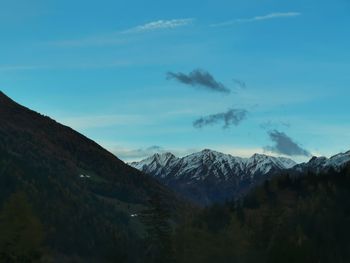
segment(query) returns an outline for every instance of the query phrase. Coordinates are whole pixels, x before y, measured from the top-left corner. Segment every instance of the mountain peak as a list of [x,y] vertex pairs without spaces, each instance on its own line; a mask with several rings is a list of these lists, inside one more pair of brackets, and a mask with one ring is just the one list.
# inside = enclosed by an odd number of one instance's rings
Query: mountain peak
[[[242,158],[219,152],[209,149],[205,149],[181,158],[174,158],[172,154],[167,153],[163,154],[157,154],[139,162],[131,163],[131,166],[152,175],[165,184],[182,193],[193,201],[206,204],[217,201],[220,202],[235,195],[239,195],[253,186],[272,176],[277,174],[284,169],[287,169],[295,165],[293,160],[285,158],[278,158],[260,154],[256,154],[249,158]],[[214,183],[215,187],[211,189]]]
[[169,152],[164,152],[166,153],[157,153],[152,156],[151,155],[151,159],[157,160],[160,163],[165,165],[168,161],[176,158],[176,156]]
[[197,153],[194,154],[209,155],[213,155],[217,156],[224,155],[226,154],[210,149],[203,149],[203,150]]
[[148,173],[149,172],[148,170],[144,170],[146,166],[147,167],[149,167],[153,169],[158,169],[163,168],[169,165],[178,159],[175,155],[170,152],[166,152],[162,153],[156,153],[149,157],[138,162],[132,162],[128,164],[139,170],[143,170]]
[[158,159],[163,159],[176,158],[176,156],[170,152],[164,152],[162,153],[156,153],[149,158],[153,158]]
[[204,149],[199,153],[205,155],[216,153],[218,153],[216,151],[209,149]]
[[173,153],[169,152],[166,152],[159,154],[167,157],[176,157]]
[[249,158],[256,159],[260,159],[265,158],[263,159],[267,158],[272,157],[264,154],[254,153],[256,154],[254,154]]

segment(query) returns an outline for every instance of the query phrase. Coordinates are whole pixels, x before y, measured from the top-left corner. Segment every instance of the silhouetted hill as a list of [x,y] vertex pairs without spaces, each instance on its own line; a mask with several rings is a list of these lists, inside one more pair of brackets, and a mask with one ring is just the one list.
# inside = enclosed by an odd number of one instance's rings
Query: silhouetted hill
[[91,140],[68,127],[64,126],[49,118],[39,114],[14,102],[4,94],[0,92],[0,208],[12,193],[22,191],[28,196],[29,201],[44,227],[46,245],[60,263],[75,257],[77,261],[88,262],[143,262],[133,251],[137,249],[142,250],[142,239],[143,227],[137,216],[131,217],[144,209],[148,204],[148,200],[153,196],[160,196],[170,210],[177,214],[185,204],[179,201],[175,195],[150,177],[129,166]]

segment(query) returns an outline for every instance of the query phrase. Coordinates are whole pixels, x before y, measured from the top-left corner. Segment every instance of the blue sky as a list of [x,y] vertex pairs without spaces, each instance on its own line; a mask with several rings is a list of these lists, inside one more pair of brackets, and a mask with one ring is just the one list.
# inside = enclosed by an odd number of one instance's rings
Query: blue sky
[[[350,51],[350,2],[346,0],[263,1],[259,0],[171,1],[132,1],[0,0],[0,89],[16,101],[72,127],[96,141],[126,161],[139,159],[157,151],[171,151],[178,155],[183,155],[206,148],[242,156],[249,156],[255,152],[289,156],[298,161],[308,160],[311,155],[330,155],[350,149],[349,82]],[[231,93],[220,92],[203,83],[195,82],[195,72],[211,77]],[[230,110],[244,110],[247,114],[241,119],[223,129],[225,117]],[[192,123],[201,118],[207,122],[199,128]],[[180,74],[188,78],[187,84],[179,78]],[[169,78],[169,71],[177,77]]]

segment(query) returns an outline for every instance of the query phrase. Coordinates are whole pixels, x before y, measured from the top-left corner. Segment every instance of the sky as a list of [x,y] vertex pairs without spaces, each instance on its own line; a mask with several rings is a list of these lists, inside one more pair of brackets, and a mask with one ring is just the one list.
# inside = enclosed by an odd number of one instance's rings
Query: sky
[[97,1],[69,0],[0,0],[0,90],[18,102],[75,129],[103,146],[125,161],[139,160],[157,152],[172,151],[175,155],[182,156],[207,148],[238,156],[248,157],[255,153],[290,157],[298,162],[307,161],[312,156],[330,156],[350,149],[350,108],[349,104],[350,64],[350,1],[346,0],[209,0],[205,1],[189,0],[168,1],[164,0],[136,1],[101,0]]

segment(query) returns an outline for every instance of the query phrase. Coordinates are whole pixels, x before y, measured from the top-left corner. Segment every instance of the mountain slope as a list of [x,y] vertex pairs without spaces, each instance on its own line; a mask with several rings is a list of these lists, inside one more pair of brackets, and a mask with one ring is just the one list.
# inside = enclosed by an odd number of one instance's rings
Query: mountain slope
[[82,258],[82,262],[110,262],[110,259],[132,262],[138,262],[139,258],[131,251],[140,246],[140,230],[142,226],[137,218],[131,218],[130,215],[137,213],[148,205],[148,201],[153,195],[158,195],[166,202],[170,209],[177,210],[182,204],[175,195],[152,178],[129,166],[91,140],[73,130],[16,103],[0,92],[0,207],[12,192],[21,191],[26,193],[33,208],[45,227],[46,245],[54,251],[55,257],[68,257],[73,256]]
[[194,201],[201,204],[209,204],[213,202],[220,202],[237,197],[246,192],[251,188],[270,177],[277,174],[283,170],[293,167],[296,163],[290,159],[284,158],[279,158],[258,154],[253,155],[251,158],[240,158],[206,149],[200,152],[192,154],[182,158],[176,158],[172,153],[156,154],[139,162],[130,163],[130,165],[140,170],[152,175],[165,184]]
[[296,165],[297,166],[293,167],[294,172],[300,173],[304,173],[309,172],[316,174],[323,173],[327,172],[332,169],[338,172],[344,168],[349,162],[350,164],[350,151],[348,151],[344,153],[340,153],[329,158],[323,157],[312,157],[309,162]]

